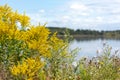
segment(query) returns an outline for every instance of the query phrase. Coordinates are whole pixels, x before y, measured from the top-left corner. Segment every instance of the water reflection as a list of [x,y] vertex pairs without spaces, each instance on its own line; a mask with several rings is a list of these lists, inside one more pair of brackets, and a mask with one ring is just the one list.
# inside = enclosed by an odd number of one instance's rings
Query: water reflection
[[116,50],[120,50],[120,40],[118,39],[111,39],[97,38],[92,38],[90,39],[86,38],[88,39],[84,38],[85,39],[81,38],[77,39],[79,38],[75,39],[72,41],[71,40],[70,49],[81,48],[81,49],[78,53],[77,59],[81,58],[79,57],[85,57],[83,56],[88,57],[92,57],[96,56],[97,51],[100,51],[98,52],[102,51],[103,45],[105,43],[112,47],[112,51],[114,52]]
[[89,41],[93,40],[91,41],[100,39],[104,41],[105,40],[113,40],[118,41],[116,40],[120,41],[120,38],[110,38],[98,37],[92,37],[94,38],[86,37],[80,37],[82,38],[77,37],[72,40],[77,40],[78,42],[81,41]]

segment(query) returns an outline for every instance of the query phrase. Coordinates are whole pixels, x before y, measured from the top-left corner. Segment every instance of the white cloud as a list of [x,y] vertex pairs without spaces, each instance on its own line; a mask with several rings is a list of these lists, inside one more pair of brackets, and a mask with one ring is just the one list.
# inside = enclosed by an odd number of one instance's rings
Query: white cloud
[[70,5],[70,8],[74,10],[80,10],[85,11],[83,10],[88,10],[88,7],[82,4],[74,3]]
[[103,21],[103,18],[99,16],[97,16],[96,19],[96,21],[101,22]]
[[70,19],[70,16],[66,16],[68,15],[64,16],[63,15],[63,19]]
[[46,10],[42,9],[38,11],[41,13],[45,13],[45,11]]
[[70,0],[69,2],[64,5],[54,6],[56,7],[52,9],[47,11],[48,10],[42,9],[37,12],[39,13],[34,13],[30,14],[31,19],[32,17],[33,22],[40,22],[44,24],[46,22],[48,22],[48,26],[69,26],[71,28],[75,28],[73,29],[80,28],[87,28],[98,29],[103,27],[96,27],[100,25],[104,26],[101,24],[109,24],[120,23],[120,0]]
[[71,17],[66,15],[62,17],[61,16],[61,20],[65,23],[67,23],[71,18]]
[[42,12],[43,13],[39,12],[37,13],[31,13],[27,14],[31,19],[31,23],[35,25],[38,25],[40,23],[41,24],[45,24],[48,20],[46,18],[44,13]]
[[86,12],[81,13],[82,16],[89,16],[90,14]]

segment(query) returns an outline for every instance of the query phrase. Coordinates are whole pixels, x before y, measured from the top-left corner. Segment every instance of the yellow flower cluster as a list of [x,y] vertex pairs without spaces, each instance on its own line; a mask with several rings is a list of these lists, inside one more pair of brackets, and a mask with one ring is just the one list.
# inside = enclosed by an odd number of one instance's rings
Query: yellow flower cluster
[[68,45],[68,44],[63,41],[63,40],[58,38],[56,35],[58,33],[54,33],[52,37],[51,35],[50,41],[51,47],[53,52],[51,53],[52,55],[55,51],[56,54],[60,54],[62,56],[66,57],[70,56],[68,53],[68,47],[67,49]]
[[[25,15],[18,14],[16,10],[16,12],[13,12],[11,8],[7,5],[3,5],[5,6],[0,6],[0,34],[1,34],[0,38],[4,39],[2,38],[7,39],[12,39],[12,38],[16,39],[18,36],[18,34],[21,35],[20,29],[19,31],[18,28],[19,27],[21,26],[21,28],[27,27],[29,23],[30,19],[29,17],[24,14]],[[18,25],[18,21],[20,24],[21,25]]]
[[49,52],[50,46],[48,39],[50,33],[48,29],[47,29],[43,26],[37,26],[35,27],[31,27],[31,28],[28,32],[27,30],[28,34],[28,35],[26,39],[28,39],[25,41],[27,41],[29,48],[34,49],[32,50],[37,50],[38,51],[40,55],[48,57],[49,55],[50,57],[50,50]]
[[16,28],[17,26],[17,22],[20,22],[22,27],[27,27],[29,23],[30,19],[29,17],[24,14],[22,15],[17,13],[17,11],[15,12],[13,12],[11,8],[9,6],[5,5],[4,6],[0,6],[0,25],[6,26],[12,28]]
[[[9,6],[5,5],[6,6],[0,6],[0,35],[1,33],[0,38],[1,42],[2,41],[6,39],[6,40],[9,39],[9,40],[11,39],[22,40],[28,44],[29,48],[34,50],[38,51],[38,52],[41,56],[45,56],[46,57],[50,56],[50,47],[48,39],[49,38],[49,34],[50,34],[49,30],[44,27],[46,26],[31,26],[29,22],[29,20],[30,18],[24,14],[23,15],[19,14],[16,12],[12,12],[12,10]],[[28,29],[30,30],[26,30],[26,27],[30,28]],[[21,25],[16,24],[19,22]],[[21,26],[20,30],[19,27],[19,26]]]
[[16,76],[18,75],[19,77],[21,75],[27,77],[27,79],[30,78],[34,77],[39,70],[40,70],[43,65],[43,63],[39,61],[32,58],[27,58],[26,60],[22,62],[22,63],[21,65],[19,61],[17,66],[15,65],[12,67],[10,67],[11,73]]
[[57,51],[65,45],[67,45],[63,42],[64,41],[56,37],[57,32],[56,34],[55,32],[51,38],[50,37],[50,42],[52,46],[52,48],[56,50]]
[[[5,45],[4,46],[2,46],[0,45],[0,47],[4,47],[1,49],[6,49],[1,51],[5,52],[2,55],[8,56],[6,57],[14,62],[12,64],[13,65],[10,69],[11,73],[16,76],[22,75],[23,77],[27,77],[27,80],[32,80],[32,77],[36,75],[36,73],[40,70],[43,65],[43,64],[40,60],[41,57],[46,58],[51,56],[51,54],[56,53],[61,53],[61,55],[63,55],[67,54],[66,50],[64,50],[66,43],[62,42],[64,41],[56,37],[56,33],[52,35],[50,35],[50,31],[46,28],[45,29],[45,25],[33,26],[29,23],[30,19],[29,17],[24,14],[22,15],[17,13],[17,11],[15,12],[13,12],[11,8],[9,6],[5,5],[4,6],[0,6],[0,44],[1,44]],[[13,44],[18,44],[14,41],[18,41],[18,43],[23,45],[15,45]],[[19,59],[21,54],[23,55],[26,54],[25,56],[22,56],[22,59]],[[6,42],[10,43],[9,42],[10,40],[11,44],[9,44],[9,46],[5,46],[8,45]],[[15,60],[19,61],[18,62],[18,64],[16,65]],[[28,28],[29,28],[29,30],[25,29]],[[24,43],[21,43],[19,42],[23,42]],[[12,56],[13,58],[9,57]],[[19,50],[18,52],[16,51]],[[15,59],[13,60],[10,59]],[[10,62],[9,60],[7,61]],[[19,48],[20,46],[20,50]],[[11,66],[11,64],[9,65]]]

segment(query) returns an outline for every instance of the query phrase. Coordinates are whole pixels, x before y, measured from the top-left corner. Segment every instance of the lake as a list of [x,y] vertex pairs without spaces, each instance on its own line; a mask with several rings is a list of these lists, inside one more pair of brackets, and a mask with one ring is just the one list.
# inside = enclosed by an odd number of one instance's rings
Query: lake
[[[111,47],[112,47],[112,52],[117,51],[115,50],[119,50],[120,53],[120,40],[110,39],[104,39],[98,38],[96,39],[74,39],[72,42],[71,40],[70,49],[80,48],[80,51],[78,52],[77,59],[81,58],[82,57],[94,57],[98,54],[95,53],[100,52],[101,52],[103,47],[104,42],[105,43]],[[99,54],[100,56],[100,53]]]

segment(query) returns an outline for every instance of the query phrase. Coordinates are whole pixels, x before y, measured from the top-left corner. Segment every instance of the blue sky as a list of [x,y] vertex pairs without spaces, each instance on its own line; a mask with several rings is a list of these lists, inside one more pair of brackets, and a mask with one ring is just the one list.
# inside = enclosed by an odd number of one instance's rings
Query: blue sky
[[35,25],[39,23],[43,24],[47,22],[47,26],[51,26],[66,27],[74,29],[84,29],[101,30],[120,30],[120,0],[0,0],[0,5],[2,5],[7,4],[13,8],[13,10],[18,10],[18,12],[22,13],[25,11],[26,13],[31,19],[32,24],[36,24]]

